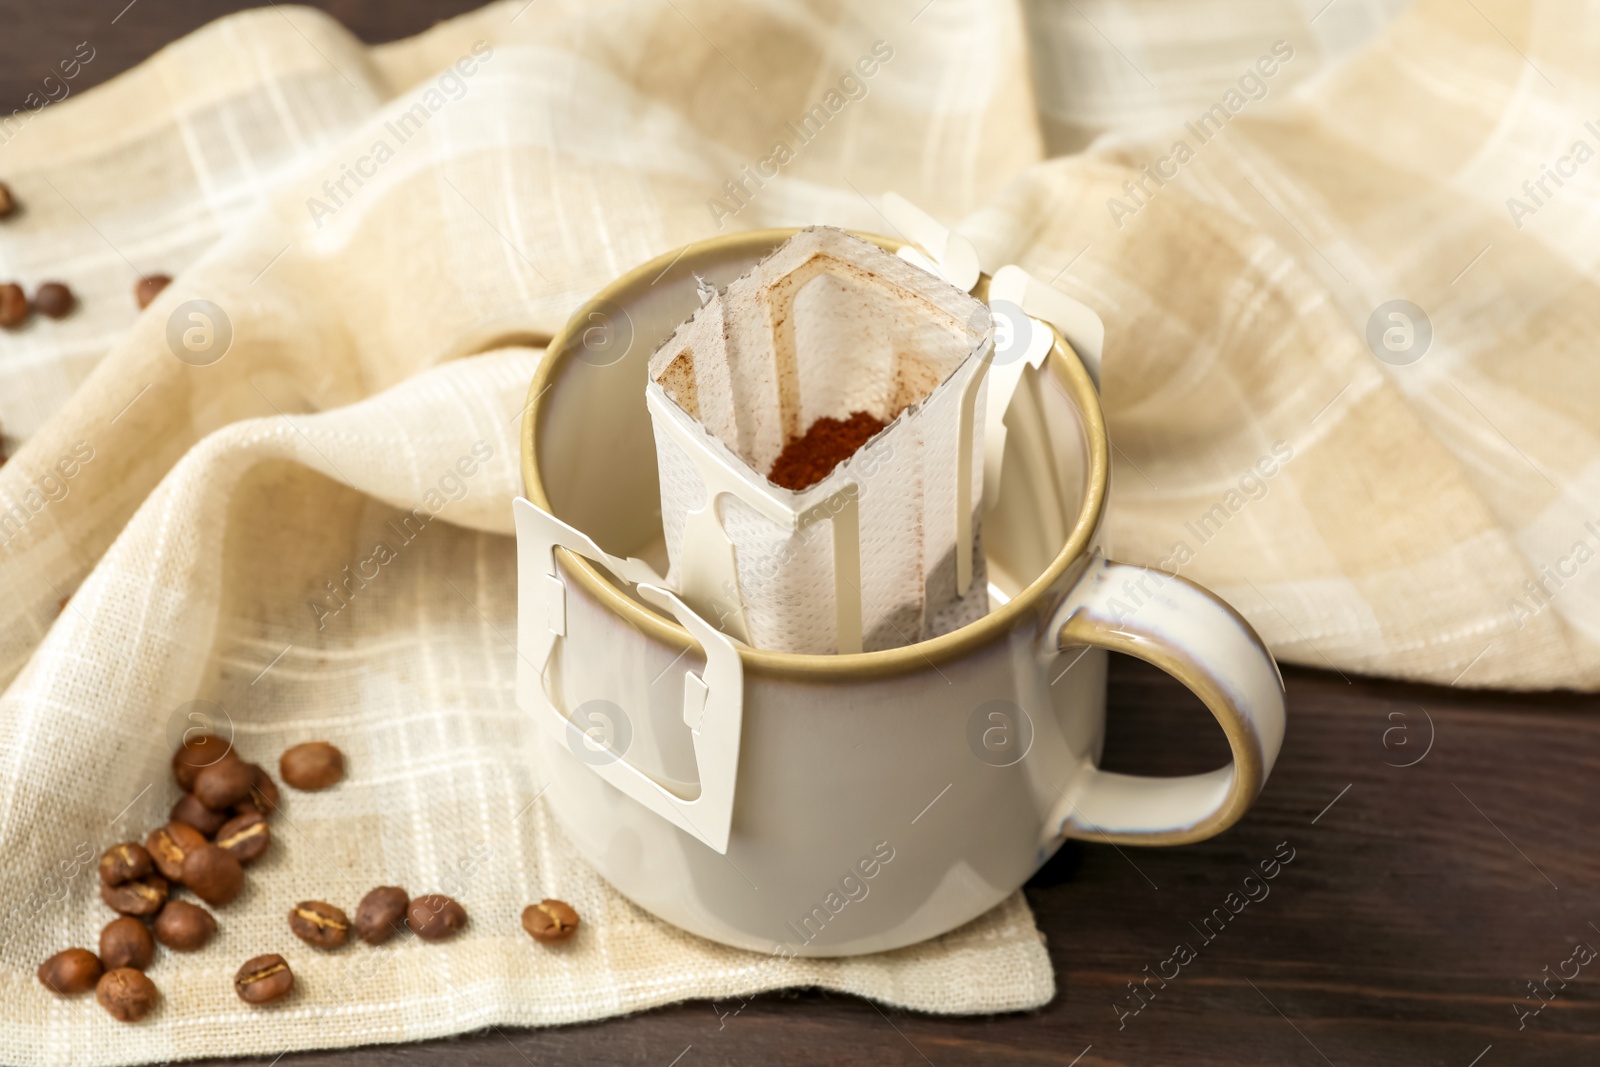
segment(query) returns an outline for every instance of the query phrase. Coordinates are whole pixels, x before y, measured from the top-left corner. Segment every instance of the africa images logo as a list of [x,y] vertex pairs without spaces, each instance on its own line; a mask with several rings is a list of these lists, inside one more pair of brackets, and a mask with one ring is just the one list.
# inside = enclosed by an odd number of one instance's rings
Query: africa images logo
[[313,196],[306,199],[306,208],[317,229],[321,229],[327,219],[337,214],[368,181],[376,177],[381,167],[395,157],[399,148],[423,131],[429,121],[449,104],[464,97],[468,90],[468,79],[493,57],[493,49],[480,39],[471,45],[471,55],[462,55],[428,86],[413,96],[409,107],[397,111],[394,118],[382,124],[385,135],[378,137],[366,152],[350,162],[341,162],[338,175],[324,181],[321,190],[326,199]]
[[1220,135],[1230,120],[1252,102],[1264,99],[1269,93],[1269,80],[1296,55],[1293,46],[1281,39],[1271,45],[1270,54],[1262,54],[1237,80],[1236,86],[1226,90],[1220,99],[1194,120],[1185,123],[1184,128],[1195,140],[1194,146],[1185,138],[1176,139],[1167,154],[1148,164],[1141,167],[1141,177],[1122,183],[1127,200],[1114,196],[1107,199],[1106,206],[1111,221],[1122,230],[1125,218],[1135,215],[1153,199],[1155,192],[1180,176],[1181,169],[1195,158],[1199,149]]
[[756,191],[764,187],[767,181],[778,177],[781,168],[791,163],[849,103],[866,98],[869,90],[868,81],[895,56],[895,50],[882,39],[873,43],[870,53],[859,57],[853,70],[841,75],[836,86],[829,88],[818,102],[796,120],[784,123],[785,132],[794,140],[780,139],[774,142],[768,154],[753,166],[744,163],[736,177],[726,180],[721,187],[729,199],[709,198],[706,203],[712,219],[719,230],[724,227],[726,218],[738,215],[752,200]]

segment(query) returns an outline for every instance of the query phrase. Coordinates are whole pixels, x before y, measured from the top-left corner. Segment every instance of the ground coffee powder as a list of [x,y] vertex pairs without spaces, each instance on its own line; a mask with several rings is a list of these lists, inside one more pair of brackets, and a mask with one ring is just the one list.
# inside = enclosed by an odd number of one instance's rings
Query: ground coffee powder
[[819,418],[801,437],[787,443],[775,462],[768,476],[773,483],[793,491],[803,490],[823,480],[839,464],[851,456],[872,437],[884,429],[885,424],[867,412],[854,412],[844,421],[826,417]]

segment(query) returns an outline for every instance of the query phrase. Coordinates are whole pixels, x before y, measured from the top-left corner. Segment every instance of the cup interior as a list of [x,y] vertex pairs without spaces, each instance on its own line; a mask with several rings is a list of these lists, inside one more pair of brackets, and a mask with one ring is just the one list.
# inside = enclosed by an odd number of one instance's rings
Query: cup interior
[[[611,554],[643,558],[664,574],[667,567],[654,439],[645,399],[649,357],[699,307],[698,284],[726,286],[797,231],[785,228],[712,238],[648,263],[613,282],[581,309],[551,344],[535,381],[523,441],[524,487],[530,499],[589,535]],[[1025,369],[1005,419],[1007,433],[1002,481],[995,506],[984,515],[981,533],[991,591],[990,614],[957,632],[982,626],[1017,598],[1029,599],[1057,580],[1073,559],[1087,553],[1100,517],[1106,486],[1105,437],[1093,386],[1070,348],[1057,335],[1055,348],[1039,370]],[[841,657],[764,653],[793,660],[842,660],[891,655],[898,650]],[[903,242],[860,233],[893,252]],[[601,570],[590,570],[619,593],[628,593]],[[633,597],[631,602],[660,621],[676,626]],[[956,635],[945,635],[909,648],[920,649]],[[973,292],[986,299],[987,278]]]

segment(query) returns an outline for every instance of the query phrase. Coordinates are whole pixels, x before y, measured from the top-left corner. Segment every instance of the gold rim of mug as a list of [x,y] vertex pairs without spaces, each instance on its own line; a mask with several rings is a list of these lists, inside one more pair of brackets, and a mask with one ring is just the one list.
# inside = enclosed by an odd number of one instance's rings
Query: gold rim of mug
[[[1047,361],[1051,374],[1081,412],[1089,455],[1087,483],[1079,514],[1061,549],[1044,571],[1007,603],[955,631],[906,646],[871,652],[847,654],[800,654],[759,649],[736,643],[745,669],[765,676],[800,677],[818,681],[890,676],[947,661],[1006,636],[1026,614],[1046,615],[1071,584],[1062,580],[1076,564],[1083,564],[1104,510],[1108,477],[1107,437],[1096,388],[1074,352],[1053,326],[1054,344]],[[546,394],[559,369],[572,357],[573,328],[603,301],[626,309],[625,293],[642,284],[647,288],[676,265],[691,270],[702,255],[747,251],[760,258],[800,229],[774,228],[712,237],[656,257],[613,280],[586,302],[552,338],[531,382],[521,436],[521,461],[525,495],[534,505],[552,511],[539,475],[534,448],[544,404],[554,399]],[[626,595],[595,563],[558,548],[560,563],[586,592],[646,635],[679,648],[690,648],[698,644],[683,626]],[[908,242],[854,230],[854,234],[894,254]],[[983,274],[972,292],[979,299],[986,299],[989,277]],[[1040,604],[1052,589],[1057,593],[1050,603]]]

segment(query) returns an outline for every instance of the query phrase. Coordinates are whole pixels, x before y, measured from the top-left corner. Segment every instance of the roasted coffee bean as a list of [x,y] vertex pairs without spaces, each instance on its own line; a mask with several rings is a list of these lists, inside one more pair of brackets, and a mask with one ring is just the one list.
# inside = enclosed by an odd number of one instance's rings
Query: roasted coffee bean
[[132,842],[126,842],[113,846],[104,853],[99,863],[99,872],[102,883],[108,886],[115,886],[147,876],[154,868],[152,857],[142,845]]
[[203,908],[185,901],[168,901],[154,922],[154,936],[161,944],[176,951],[195,951],[203,947],[216,932],[217,926],[215,918]]
[[0,219],[8,218],[16,213],[18,206],[11,189],[4,182],[0,182]]
[[57,995],[75,995],[94,989],[103,972],[102,962],[92,953],[83,948],[70,948],[55,954],[42,963],[37,973],[41,983]]
[[[155,946],[150,932],[140,919],[124,916],[113,920],[104,927],[99,937],[99,954],[103,967],[108,970],[127,967],[142,970],[148,967],[154,956]],[[170,901],[165,907],[173,906]]]
[[146,1016],[153,1007],[158,997],[156,986],[145,974],[132,968],[121,968],[108,971],[100,978],[96,988],[97,1001],[112,1016],[122,1022],[137,1022]]
[[303,941],[315,947],[329,949],[341,947],[347,940],[349,928],[349,919],[343,911],[327,903],[313,901],[299,903],[290,910],[288,918],[291,931]]
[[187,792],[192,791],[198,771],[221,761],[238,758],[229,741],[211,734],[197,734],[185,739],[173,756],[172,765],[174,776],[180,788]]
[[269,774],[262,768],[254,764],[249,764],[255,774],[249,797],[235,806],[235,814],[242,814],[253,811],[267,817],[277,814],[281,798],[278,787]]
[[200,831],[183,822],[171,822],[153,831],[147,836],[146,847],[160,873],[170,881],[183,882],[182,867],[188,853],[206,844],[206,838]]
[[147,307],[171,282],[171,278],[161,273],[140,278],[135,287],[135,296],[138,306],[141,310]]
[[33,305],[39,312],[53,319],[60,319],[70,313],[76,305],[76,297],[65,283],[51,281],[41,284],[35,292]]
[[244,884],[244,872],[239,862],[232,853],[213,844],[207,843],[188,852],[183,863],[183,883],[205,902],[215,907],[225,906],[237,896]]
[[99,956],[105,969],[109,970],[125,967],[141,970],[146,970],[154,957],[155,943],[149,928],[143,920],[129,916],[120,916],[104,926],[99,937]]
[[225,759],[200,770],[195,777],[193,795],[204,805],[214,810],[223,811],[248,798],[255,783],[255,775],[251,765],[237,759]]
[[280,759],[280,775],[289,786],[300,790],[313,791],[329,788],[344,777],[344,760],[342,752],[336,747],[326,742],[317,741],[299,744],[285,751]]
[[358,906],[354,924],[358,934],[364,942],[373,945],[383,944],[398,930],[404,926],[410,902],[405,890],[398,887],[378,887],[366,894]]
[[252,787],[251,796],[231,808],[232,815],[259,814],[267,818],[279,812],[279,794],[276,786],[268,777]]
[[232,807],[232,814],[236,816],[250,812],[254,812],[269,818],[277,813],[281,800],[281,794],[278,786],[271,776],[263,768],[256,764],[245,764],[252,773],[252,781],[247,795]]
[[579,925],[579,916],[571,906],[559,900],[546,898],[538,904],[529,905],[522,913],[521,921],[524,928],[535,940],[548,943],[567,941],[576,933]]
[[294,989],[294,978],[287,962],[278,954],[266,954],[249,959],[238,971],[234,980],[235,991],[242,1000],[252,1004],[263,1004],[281,999]]
[[116,911],[125,915],[148,916],[156,914],[166,902],[169,891],[168,881],[159,874],[152,873],[140,879],[134,880],[115,886],[102,886],[101,893],[103,901]]
[[432,941],[444,940],[456,935],[467,923],[467,912],[457,901],[440,894],[429,894],[412,900],[408,912],[408,926],[421,938]]
[[174,805],[170,811],[171,821],[191,826],[207,837],[214,836],[229,819],[228,811],[217,812],[205,806],[192,794],[184,794]]
[[270,830],[263,816],[256,812],[246,812],[231,819],[216,833],[215,844],[233,854],[240,863],[247,865],[259,857],[270,844]]
[[0,327],[13,328],[21,325],[28,318],[29,308],[25,293],[21,286],[14,283],[0,284]]

